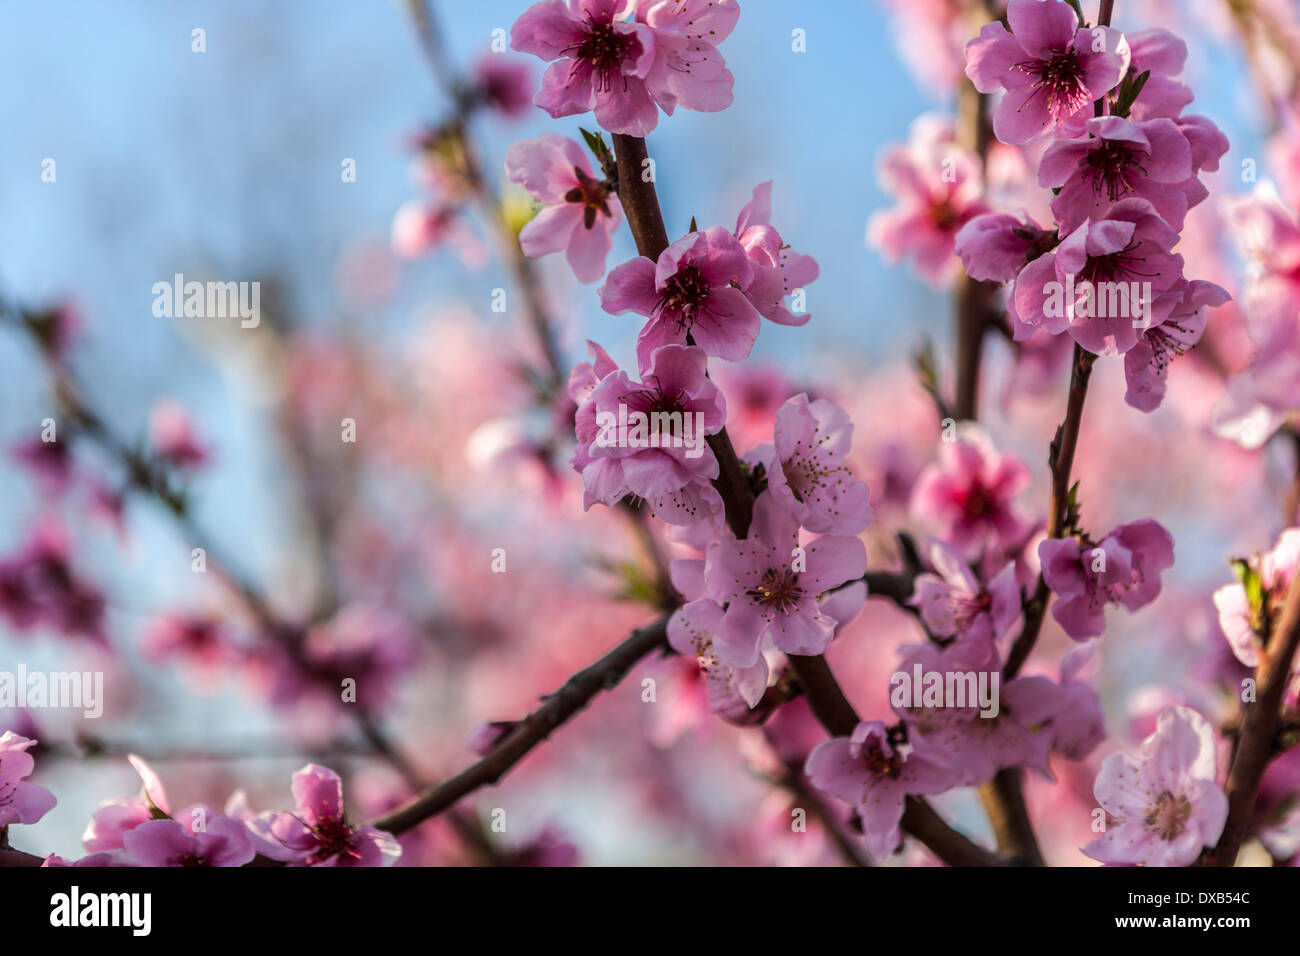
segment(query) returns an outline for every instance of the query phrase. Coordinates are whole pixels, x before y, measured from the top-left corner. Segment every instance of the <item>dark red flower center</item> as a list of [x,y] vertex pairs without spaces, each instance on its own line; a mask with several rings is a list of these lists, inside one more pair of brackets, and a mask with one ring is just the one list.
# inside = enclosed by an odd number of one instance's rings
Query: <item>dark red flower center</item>
[[598,21],[592,13],[588,12],[586,25],[581,39],[563,51],[565,55],[572,57],[576,62],[570,74],[571,78],[585,65],[591,69],[593,86],[598,93],[612,91],[615,80],[622,72],[621,67],[636,39],[634,34],[618,31],[611,20]]
[[353,846],[355,831],[342,816],[317,821],[316,825],[309,828],[317,844],[317,848],[306,861],[311,865],[322,863],[336,856],[342,856],[358,860],[362,854]]
[[666,313],[678,317],[679,328],[686,328],[693,324],[696,314],[703,310],[709,299],[710,287],[696,266],[686,265],[679,268],[675,274],[668,279],[660,296],[658,309]]
[[1160,276],[1159,272],[1142,271],[1146,266],[1146,258],[1138,253],[1143,245],[1135,236],[1124,249],[1101,256],[1092,256],[1088,258],[1080,278],[1095,285],[1102,282],[1121,282],[1139,279],[1150,279]]
[[1073,49],[1054,52],[1049,58],[1026,61],[1016,64],[1014,68],[1037,78],[1033,84],[1033,93],[1030,99],[1040,96],[1045,97],[1047,109],[1057,120],[1072,115],[1091,101],[1090,93],[1083,81],[1084,70],[1077,53]]
[[598,212],[610,218],[611,214],[608,204],[609,191],[604,183],[588,176],[580,167],[574,166],[572,169],[579,184],[565,194],[565,201],[569,203],[579,203],[583,205],[583,220],[585,228],[590,229],[594,226]]
[[1104,194],[1113,203],[1135,189],[1130,179],[1132,170],[1145,174],[1141,156],[1136,150],[1125,144],[1111,140],[1104,140],[1101,146],[1089,153],[1086,159],[1088,170],[1084,173],[1091,181],[1095,193]]
[[873,738],[863,744],[860,753],[860,758],[872,774],[878,777],[897,778],[900,774],[903,761],[895,754],[886,754],[880,741]]
[[746,595],[756,604],[784,613],[793,609],[804,594],[797,575],[792,570],[784,569],[767,569],[756,586],[746,591]]

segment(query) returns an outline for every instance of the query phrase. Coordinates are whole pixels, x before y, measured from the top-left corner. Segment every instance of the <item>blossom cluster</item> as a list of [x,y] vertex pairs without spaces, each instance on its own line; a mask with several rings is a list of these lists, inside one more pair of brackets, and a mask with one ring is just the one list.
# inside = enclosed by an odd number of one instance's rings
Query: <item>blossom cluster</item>
[[[725,399],[710,377],[709,362],[746,360],[765,319],[797,327],[810,318],[784,301],[817,276],[816,261],[792,251],[771,223],[770,184],[762,185],[731,230],[710,225],[608,271],[598,293],[605,312],[645,318],[637,338],[638,382],[596,345],[569,378],[578,445],[572,464],[583,477],[586,505],[643,502],[693,554],[672,561],[672,583],[682,602],[667,627],[673,649],[697,657],[713,711],[740,723],[762,700],[784,656],[818,656],[863,606],[866,556],[860,535],[873,520],[869,491],[847,466],[853,430],[848,413],[828,400],[797,393],[776,410],[772,440],[740,456],[754,505],[747,528],[729,524],[720,456],[731,455]],[[1196,343],[1205,328],[1204,310],[1229,298],[1216,284],[1185,278],[1176,245],[1188,211],[1209,195],[1199,176],[1217,168],[1228,142],[1209,119],[1183,113],[1193,96],[1179,80],[1187,48],[1163,29],[1127,35],[1107,25],[1089,26],[1062,0],[1010,0],[1006,21],[989,23],[966,47],[966,73],[980,93],[1000,95],[991,123],[1001,149],[1016,150],[1050,196],[1051,227],[1000,210],[986,196],[980,159],[957,146],[951,126],[924,117],[911,144],[886,155],[881,180],[901,205],[872,219],[867,238],[893,258],[912,256],[926,279],[941,284],[952,274],[954,253],[975,280],[1010,283],[1006,314],[1014,341],[1059,337],[1094,355],[1124,354],[1129,404],[1148,412],[1161,402],[1169,360]],[[1028,468],[968,423],[915,482],[910,510],[932,533],[910,599],[930,640],[903,649],[900,670],[997,678],[1004,671],[1038,575],[1056,597],[1051,615],[1074,640],[1086,642],[1104,633],[1107,604],[1135,611],[1154,601],[1174,557],[1173,538],[1152,518],[1129,522],[1095,539],[1081,528],[1073,504],[1063,536],[1044,540],[1016,501],[1031,479]],[[993,715],[926,695],[893,701],[895,722],[868,721],[811,751],[806,768],[815,786],[853,805],[872,856],[885,857],[900,844],[905,799],[988,782],[1001,769],[1026,767],[1051,778],[1050,754],[1082,760],[1106,737],[1099,696],[1079,674],[1092,649],[1085,645],[1058,678],[1010,675]],[[514,46],[551,62],[536,102],[557,118],[593,110],[599,126],[622,136],[644,136],[656,123],[656,106],[711,110],[726,106],[716,45],[735,26],[735,4],[551,1],[534,5],[513,27]],[[544,207],[519,237],[528,256],[564,251],[579,280],[598,279],[619,220],[620,183],[595,143],[605,176],[598,178],[576,142],[550,134],[512,147],[506,171]],[[1214,842],[1223,823],[1210,770],[1189,770],[1197,786],[1150,793],[1161,848],[1113,830],[1104,859],[1159,862]],[[687,416],[702,423],[710,448],[693,458],[663,430],[617,446],[597,439],[617,410],[629,407],[669,427]],[[693,68],[676,72],[677,89],[664,86],[668,26],[694,32]],[[1129,777],[1119,772],[1097,783],[1103,804],[1121,799]],[[1148,750],[1196,718],[1170,711]],[[1174,748],[1200,769],[1204,757]]]
[[[393,220],[393,251],[407,259],[452,244],[468,264],[484,261],[469,202],[491,209],[519,273],[546,255],[636,341],[622,365],[592,335],[587,359],[569,367],[558,345],[541,374],[515,368],[468,322],[447,323],[420,356],[443,382],[413,400],[389,374],[367,389],[351,358],[295,339],[285,391],[301,449],[312,449],[311,424],[369,411],[381,445],[423,479],[445,468],[462,495],[466,468],[541,476],[544,505],[571,518],[580,497],[593,540],[611,537],[602,509],[637,522],[651,569],[616,567],[624,591],[663,612],[660,636],[675,653],[644,665],[673,682],[647,720],[656,745],[710,716],[747,729],[745,758],[810,804],[828,795],[824,822],[877,861],[904,851],[909,806],[952,790],[1025,781],[1076,809],[1094,797],[1093,834],[1069,845],[1105,865],[1190,865],[1216,849],[1230,814],[1219,701],[1151,694],[1127,728],[1133,753],[1098,751],[1111,732],[1093,664],[1120,609],[1136,616],[1165,593],[1175,627],[1218,624],[1200,664],[1226,683],[1265,665],[1300,568],[1300,527],[1284,529],[1271,550],[1231,562],[1236,579],[1202,601],[1180,601],[1173,534],[1117,491],[1109,509],[1087,451],[1074,463],[1080,392],[1050,448],[1051,515],[1028,506],[1036,476],[1013,438],[948,406],[939,374],[919,361],[921,412],[884,372],[866,400],[750,362],[759,336],[799,336],[820,265],[775,225],[772,181],[759,183],[735,217],[656,238],[645,229],[655,191],[626,180],[625,153],[678,108],[714,113],[732,104],[734,82],[720,48],[739,22],[736,0],[540,0],[512,24],[510,46],[547,64],[539,83],[524,60],[492,53],[450,90],[454,117],[416,137],[426,198],[405,205]],[[1231,301],[1225,288],[1183,274],[1196,257],[1189,217],[1209,212],[1207,178],[1229,147],[1212,121],[1186,112],[1194,97],[1181,78],[1188,49],[1172,32],[1088,24],[1076,2],[1013,0],[972,39],[960,3],[889,4],[922,51],[910,59],[944,83],[970,83],[984,98],[991,141],[977,146],[949,121],[926,115],[881,159],[880,182],[895,204],[870,218],[866,239],[892,261],[908,258],[931,286],[956,282],[1014,354],[1013,383],[1072,356],[1072,391],[1098,358],[1122,355],[1127,405],[1151,413],[1165,400],[1170,361],[1210,337],[1206,311]],[[230,573],[244,619],[211,605],[150,615],[140,645],[145,656],[212,678],[240,675],[266,703],[334,726],[341,688],[377,754],[402,764],[376,727],[421,650],[440,656],[458,639],[488,656],[535,654],[465,685],[476,711],[515,706],[615,631],[644,621],[630,601],[572,603],[568,566],[486,588],[464,568],[461,525],[382,533],[371,513],[334,515],[329,488],[313,487],[311,504],[351,548],[322,554],[325,601],[284,614]],[[313,762],[292,775],[292,809],[255,812],[242,789],[220,805],[174,806],[154,769],[131,754],[141,792],[95,809],[75,858],[45,857],[45,866],[377,866],[409,863],[432,830],[388,832],[345,812],[340,775]],[[1293,422],[1300,371],[1300,238],[1291,197],[1256,196],[1232,206],[1232,227],[1259,265],[1243,291],[1258,355],[1233,364],[1214,419],[1218,433],[1253,448]],[[146,491],[185,519],[188,483],[216,457],[180,405],[159,404],[114,489],[86,481],[68,442],[25,440],[11,453],[54,498],[82,485],[119,529],[127,492]],[[44,523],[0,563],[0,620],[23,634],[42,627],[105,644],[108,597],[82,574],[62,526]],[[593,114],[581,141],[550,130],[512,144],[503,171],[532,208],[495,196],[466,127],[474,114],[518,120],[533,104],[555,119]],[[1270,765],[1250,828],[1276,860],[1300,860],[1299,747]],[[41,756],[34,728],[0,735],[0,833],[44,819],[56,799],[30,779]],[[485,848],[466,802],[456,838],[494,862],[573,863],[574,849],[549,828],[522,849]],[[516,716],[479,723],[464,740],[472,754],[503,759],[541,722]],[[835,663],[852,720],[826,720],[807,669]],[[76,324],[70,311],[28,319],[57,368]],[[1300,662],[1285,675],[1279,748],[1300,715]],[[404,608],[407,577],[452,596]],[[555,633],[546,647],[508,634],[525,617]],[[643,254],[610,264],[624,222]],[[871,662],[842,665],[862,632],[869,632]],[[548,538],[556,526],[532,513],[523,537]],[[408,795],[395,789],[362,804],[390,809]],[[1119,389],[1091,403],[1123,412]],[[439,619],[445,605],[465,614],[454,630]],[[493,573],[506,571],[505,548],[493,548]]]
[[[253,813],[242,790],[232,795],[222,811],[200,804],[172,812],[164,785],[150,766],[133,754],[128,759],[143,780],[140,793],[132,799],[105,801],[94,813],[81,839],[87,855],[71,861],[51,854],[44,866],[238,867],[249,864],[257,856],[291,866],[385,866],[395,864],[403,851],[392,835],[371,826],[351,824],[345,814],[341,779],[333,770],[311,763],[293,775],[292,788],[295,810]],[[50,791],[26,781],[35,765],[29,751],[38,742],[7,731],[0,739],[0,826],[36,823],[57,804]]]

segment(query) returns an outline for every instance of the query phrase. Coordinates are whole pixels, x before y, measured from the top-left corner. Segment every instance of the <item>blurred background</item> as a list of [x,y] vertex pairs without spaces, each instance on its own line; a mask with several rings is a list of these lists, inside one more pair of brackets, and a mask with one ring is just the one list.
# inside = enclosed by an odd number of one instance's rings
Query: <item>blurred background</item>
[[[518,307],[492,312],[493,289],[515,287],[482,221],[466,218],[467,239],[410,261],[394,255],[390,238],[396,210],[430,192],[413,144],[452,109],[426,63],[405,2],[5,2],[0,45],[0,299],[34,309],[67,303],[81,319],[66,360],[87,404],[127,443],[143,442],[161,402],[184,410],[207,459],[186,482],[186,521],[134,493],[115,511],[122,464],[92,445],[77,451],[77,484],[56,496],[10,454],[0,466],[0,555],[17,553],[39,526],[61,527],[73,562],[104,594],[104,642],[0,625],[0,669],[104,670],[106,713],[96,722],[55,710],[0,714],[0,729],[24,726],[50,748],[37,766],[60,806],[22,834],[23,850],[77,857],[81,831],[100,800],[130,798],[140,784],[122,755],[140,752],[164,778],[174,805],[221,802],[242,787],[256,810],[288,805],[289,775],[311,757],[346,774],[354,816],[370,816],[408,794],[407,784],[347,719],[284,676],[281,660],[158,650],[159,615],[212,612],[235,646],[250,647],[259,625],[216,575],[191,571],[196,536],[285,617],[321,629],[320,642],[355,653],[385,689],[372,715],[424,780],[448,775],[474,759],[464,739],[485,721],[513,719],[655,612],[636,602],[638,533],[621,515],[583,511],[577,476],[497,452],[547,424],[516,368],[537,355]],[[876,159],[925,111],[952,112],[939,63],[891,4],[858,0],[743,0],[739,26],[721,48],[735,79],[735,105],[723,113],[664,116],[649,140],[670,235],[716,222],[730,228],[755,185],[774,180],[775,222],[786,240],[821,263],[804,329],[765,324],[750,364],[722,375],[735,431],[758,443],[770,391],[831,394],[855,414],[857,462],[879,504],[869,550],[875,567],[890,563],[892,532],[910,525],[901,488],[934,453],[938,422],[910,362],[924,338],[949,363],[951,298],[865,244],[867,218],[893,201],[876,181]],[[587,863],[820,862],[835,855],[825,842],[790,840],[784,792],[765,777],[754,730],[729,727],[704,712],[690,663],[649,661],[472,807],[481,819],[503,806],[510,822],[496,852]],[[1097,680],[1113,724],[1094,761],[1128,739],[1142,700],[1190,687],[1216,640],[1208,591],[1228,580],[1225,558],[1273,544],[1290,467],[1284,448],[1248,453],[1211,436],[1205,423],[1217,390],[1194,362],[1178,363],[1167,405],[1149,417],[1125,406],[1118,360],[1099,362],[1080,455],[1083,485],[1110,489],[1085,503],[1093,527],[1153,514],[1174,532],[1179,560],[1156,607],[1113,619]],[[1223,3],[1119,2],[1116,26],[1177,29],[1190,46],[1184,80],[1233,145],[1186,233],[1188,273],[1235,289],[1242,266],[1225,246],[1214,208],[1219,197],[1249,191],[1238,173],[1248,157],[1270,178],[1264,144],[1270,121]],[[1034,514],[1046,505],[1045,448],[1062,410],[1061,394],[1020,399],[1008,385],[1010,354],[1001,339],[990,343],[983,406],[989,428],[1036,471],[1024,504]],[[607,314],[555,256],[537,263],[566,364],[584,359],[588,337],[629,365],[637,322]],[[896,647],[918,637],[908,617],[873,601],[832,655],[854,702],[880,713]],[[48,368],[30,341],[8,328],[0,338],[0,436],[8,448],[32,440],[57,409]],[[262,282],[262,323],[155,317],[153,284],[185,278]],[[519,0],[434,4],[447,53],[458,69],[470,68],[525,7]],[[591,116],[555,120],[532,108],[519,119],[483,113],[472,126],[491,185],[501,189],[508,145],[548,130],[575,137]],[[408,862],[460,862],[473,850],[438,823],[408,839]],[[1092,771],[1080,766],[1031,801],[1088,800]],[[974,835],[987,833],[974,796],[954,793],[940,805]],[[1063,814],[1052,852],[1071,863],[1088,818]],[[1244,363],[1250,345],[1225,309],[1223,350]],[[1049,620],[1042,670],[1069,645]],[[623,229],[608,266],[636,254]],[[340,420],[357,421],[356,445],[339,443]],[[506,548],[508,572],[492,574],[491,550]],[[660,687],[653,707],[640,699],[644,677]],[[502,53],[541,79],[539,60]]]

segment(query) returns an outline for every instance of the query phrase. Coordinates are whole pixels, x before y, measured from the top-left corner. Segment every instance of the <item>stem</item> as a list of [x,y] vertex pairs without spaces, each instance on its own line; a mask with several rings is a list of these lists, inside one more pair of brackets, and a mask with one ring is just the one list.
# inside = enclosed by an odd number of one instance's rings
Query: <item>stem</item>
[[980,796],[994,829],[1000,852],[1020,865],[1043,866],[1044,862],[1029,816],[1023,795],[1023,774],[1019,768],[1009,767],[998,771],[993,780],[980,788]]
[[640,254],[654,261],[670,245],[654,182],[643,178],[644,161],[649,157],[644,138],[618,134],[612,134],[618,172],[618,196]]
[[[1072,371],[1065,418],[1051,445],[1049,460],[1052,482],[1047,531],[1049,537],[1061,537],[1067,521],[1070,479],[1092,367],[1096,357],[1076,344],[1074,349]],[[1004,682],[1013,679],[1018,673],[1035,645],[1050,599],[1050,592],[1040,572],[1034,594],[1026,605],[1024,626],[1009,654],[1003,673]]]
[[373,821],[375,826],[393,833],[401,833],[446,810],[473,791],[496,783],[533,749],[582,709],[602,691],[614,687],[637,662],[652,652],[665,646],[667,617],[636,631],[596,662],[569,678],[559,690],[547,697],[545,703],[521,721],[480,760],[456,776],[424,791],[394,810]]
[[1276,743],[1280,722],[1281,704],[1300,640],[1300,574],[1296,574],[1289,587],[1282,613],[1275,627],[1255,674],[1258,699],[1246,710],[1226,786],[1229,803],[1229,814],[1219,843],[1205,859],[1208,866],[1232,867],[1249,828],[1264,771],[1277,751]]
[[[643,177],[643,164],[649,155],[643,138],[614,133],[613,141],[618,172],[618,195],[639,253],[655,262],[670,243],[668,238],[654,182]],[[753,496],[745,471],[725,429],[706,439],[719,463],[719,477],[712,482],[723,500],[728,524],[737,538],[745,539],[752,518]]]
[[[816,717],[833,736],[846,737],[851,735],[859,722],[859,717],[839,686],[823,656],[786,655],[790,665]],[[1000,866],[1002,861],[977,845],[948,825],[922,798],[908,796],[902,820],[903,829],[919,840],[944,862],[952,866]]]
[[840,820],[821,793],[811,786],[799,765],[787,763],[783,775],[773,782],[787,791],[796,800],[795,807],[806,807],[810,815],[818,820],[847,863],[854,866],[869,867],[874,865],[872,860],[864,853],[860,843],[845,832]]
[[[998,284],[975,280],[963,272],[958,278],[955,291],[956,359],[955,399],[952,408],[952,416],[959,420],[975,420],[978,416],[979,387],[983,340],[995,312]],[[957,143],[979,157],[982,177],[990,139],[986,110],[988,98],[982,94],[967,80],[962,85],[959,96],[959,114],[957,128]]]
[[833,736],[850,737],[861,720],[835,679],[824,656],[786,655],[789,663],[816,717]]
[[[642,165],[648,154],[643,138],[614,134],[620,200],[640,254],[655,261],[669,244],[654,184],[641,177]],[[815,714],[834,736],[849,736],[860,720],[830,671],[824,657],[789,656],[790,664]],[[720,477],[713,482],[724,502],[728,523],[737,538],[746,538],[752,513],[753,494],[725,429],[708,440],[720,464]],[[949,865],[991,865],[998,860],[944,823],[924,802],[908,797],[913,823],[923,829],[912,833]]]
[[1289,527],[1297,523],[1297,516],[1300,511],[1300,426],[1293,425],[1285,431],[1289,437],[1295,460],[1294,476],[1285,500],[1285,512],[1283,520],[1284,525]]

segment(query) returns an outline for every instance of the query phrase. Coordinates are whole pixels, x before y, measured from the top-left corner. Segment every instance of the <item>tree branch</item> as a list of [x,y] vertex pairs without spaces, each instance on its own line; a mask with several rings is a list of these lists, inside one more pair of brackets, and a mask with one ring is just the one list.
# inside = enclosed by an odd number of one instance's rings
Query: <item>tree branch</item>
[[1205,860],[1208,866],[1233,867],[1253,814],[1261,781],[1268,764],[1276,754],[1276,741],[1281,719],[1281,705],[1300,640],[1300,574],[1296,574],[1289,588],[1282,613],[1266,646],[1255,675],[1258,698],[1246,711],[1226,785],[1229,802],[1229,814],[1219,842]]
[[[619,197],[640,254],[655,261],[669,243],[654,184],[641,174],[648,154],[643,138],[617,134],[613,136],[619,180]],[[808,657],[788,655],[791,666],[814,712],[834,736],[849,736],[859,721],[822,656]],[[742,466],[724,429],[709,442],[720,464],[720,477],[713,482],[724,502],[729,526],[738,538],[746,537],[752,514],[753,495]],[[939,857],[954,865],[969,863],[992,865],[997,860],[944,823],[924,802],[909,798],[909,814],[922,831],[914,833]]]
[[[1096,356],[1076,344],[1073,353],[1072,371],[1065,418],[1051,445],[1049,459],[1052,486],[1047,531],[1049,537],[1061,537],[1068,521],[1070,480],[1091,372]],[[1009,654],[1003,673],[1003,681],[1014,679],[1035,645],[1050,599],[1050,592],[1040,572],[1033,597],[1026,604],[1024,625]]]
[[600,692],[614,687],[638,661],[666,644],[667,616],[635,632],[596,662],[569,678],[559,690],[545,698],[545,703],[521,721],[480,760],[456,776],[427,790],[374,821],[375,826],[394,833],[401,833],[444,811],[475,790],[496,783],[534,748],[585,707]]

